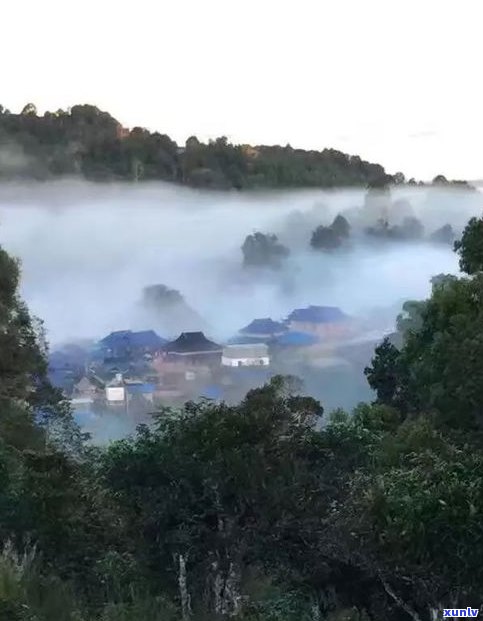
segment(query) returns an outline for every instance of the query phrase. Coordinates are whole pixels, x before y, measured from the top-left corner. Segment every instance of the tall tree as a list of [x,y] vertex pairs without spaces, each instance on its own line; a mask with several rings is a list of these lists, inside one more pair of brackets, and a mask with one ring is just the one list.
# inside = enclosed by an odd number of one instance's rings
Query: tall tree
[[243,265],[246,267],[261,267],[280,268],[284,260],[288,257],[290,253],[289,249],[280,243],[276,235],[272,234],[265,234],[260,232],[256,232],[247,236],[241,248],[243,256]]

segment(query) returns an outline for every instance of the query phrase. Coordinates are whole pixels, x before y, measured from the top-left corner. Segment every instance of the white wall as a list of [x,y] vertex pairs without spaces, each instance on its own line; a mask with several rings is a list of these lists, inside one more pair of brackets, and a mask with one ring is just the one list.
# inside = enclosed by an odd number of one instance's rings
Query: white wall
[[229,358],[222,356],[222,365],[225,366],[237,367],[240,366],[268,366],[270,361],[269,357],[249,358]]
[[106,399],[110,402],[123,402],[125,398],[125,391],[124,387],[120,387],[114,386],[116,387],[106,387]]

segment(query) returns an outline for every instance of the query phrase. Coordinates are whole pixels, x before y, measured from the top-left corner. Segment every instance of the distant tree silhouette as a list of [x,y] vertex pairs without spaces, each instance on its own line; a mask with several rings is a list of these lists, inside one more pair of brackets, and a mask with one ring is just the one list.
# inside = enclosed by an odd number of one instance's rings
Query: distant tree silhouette
[[279,268],[284,260],[290,254],[289,249],[279,242],[277,236],[272,234],[265,234],[260,232],[256,232],[247,236],[242,246],[243,260],[244,267],[264,267]]

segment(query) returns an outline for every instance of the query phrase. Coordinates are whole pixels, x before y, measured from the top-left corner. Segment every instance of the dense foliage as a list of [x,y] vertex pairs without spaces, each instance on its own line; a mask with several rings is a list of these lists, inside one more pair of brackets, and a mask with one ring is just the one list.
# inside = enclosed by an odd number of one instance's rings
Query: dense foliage
[[275,269],[280,268],[284,260],[289,256],[290,252],[288,248],[280,243],[276,235],[272,234],[265,234],[260,232],[256,232],[246,237],[241,248],[243,257],[243,263],[244,267],[267,267]]
[[350,224],[344,216],[338,214],[330,226],[326,226],[320,225],[313,231],[310,242],[311,247],[317,250],[330,251],[340,248],[347,240],[350,236]]
[[317,151],[306,151],[290,147],[233,145],[223,136],[206,144],[191,136],[181,147],[166,135],[138,127],[128,130],[106,112],[90,105],[76,105],[67,111],[47,112],[40,117],[34,105],[28,103],[20,114],[14,114],[0,106],[0,179],[22,178],[45,179],[61,176],[81,175],[92,180],[162,180],[205,188],[307,187],[364,186],[369,183],[377,183],[379,179],[391,180],[382,167],[332,149]]
[[[398,339],[381,343],[366,374],[376,394],[375,403],[359,405],[354,412],[333,411],[320,426],[323,409],[317,401],[304,395],[296,378],[275,377],[266,386],[250,391],[236,407],[208,400],[157,413],[151,426],[141,426],[134,436],[101,448],[88,448],[72,424],[67,407],[46,382],[43,338],[18,295],[18,264],[1,250],[0,319],[2,325],[0,427],[0,621],[212,621],[235,617],[247,621],[344,620],[355,621],[435,621],[445,608],[479,607],[482,601],[483,567],[483,390],[483,277],[478,267],[478,225],[471,221],[457,249],[474,274],[460,278],[440,274],[434,278],[432,294],[427,301],[406,303],[397,321]],[[161,285],[145,292],[154,301],[179,297]]]

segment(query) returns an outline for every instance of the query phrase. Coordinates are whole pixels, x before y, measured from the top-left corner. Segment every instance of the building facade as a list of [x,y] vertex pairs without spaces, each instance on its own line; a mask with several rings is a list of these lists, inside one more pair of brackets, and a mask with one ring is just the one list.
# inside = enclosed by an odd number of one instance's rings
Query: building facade
[[221,362],[222,350],[222,346],[206,338],[203,332],[183,332],[177,339],[166,345],[164,349],[167,361],[172,362],[178,362],[181,364],[195,366],[200,365],[219,366]]
[[324,339],[337,339],[350,335],[352,329],[352,325],[349,317],[342,312],[339,308],[335,307],[309,306],[310,307],[295,310],[287,317],[287,325],[290,331],[311,334]]
[[260,366],[269,366],[270,362],[270,358],[267,345],[260,343],[257,344],[228,345],[223,349],[221,363],[223,366],[232,367]]

